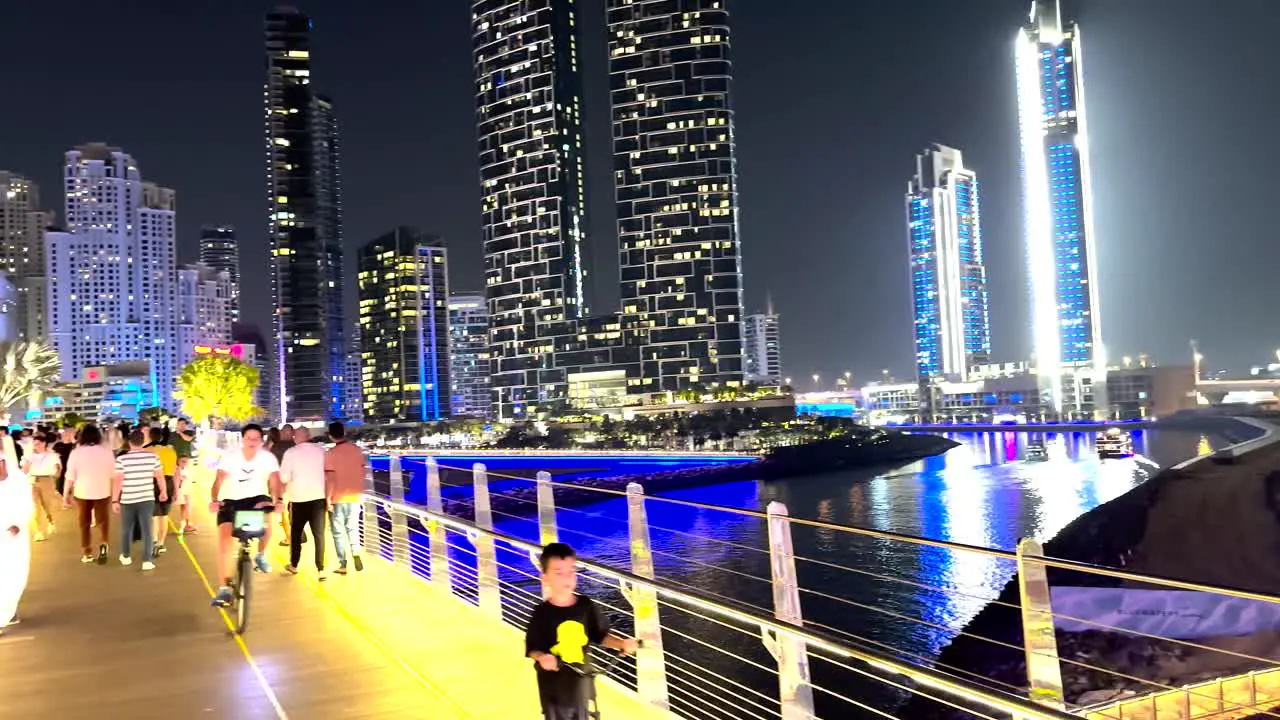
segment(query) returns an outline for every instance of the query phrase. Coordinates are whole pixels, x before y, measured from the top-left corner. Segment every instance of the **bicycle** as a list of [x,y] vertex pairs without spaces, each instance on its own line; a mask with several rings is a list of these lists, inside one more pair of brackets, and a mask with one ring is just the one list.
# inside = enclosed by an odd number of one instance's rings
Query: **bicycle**
[[[255,571],[251,549],[251,542],[265,536],[266,528],[266,511],[261,509],[236,511],[233,521],[232,537],[239,541],[239,551],[236,563],[236,572],[232,586],[232,606],[235,619],[235,632],[242,635],[248,627],[252,589],[251,577]],[[255,508],[269,507],[270,503],[260,503]]]

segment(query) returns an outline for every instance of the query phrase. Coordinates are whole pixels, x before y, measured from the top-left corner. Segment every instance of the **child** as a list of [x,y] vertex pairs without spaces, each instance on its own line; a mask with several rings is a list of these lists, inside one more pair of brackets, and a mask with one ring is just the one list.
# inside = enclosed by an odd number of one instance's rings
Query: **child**
[[[576,594],[576,552],[565,543],[550,543],[543,548],[540,558],[542,580],[550,595],[534,610],[526,631],[526,655],[534,661],[544,720],[587,720],[586,700],[588,693],[590,659],[587,649],[588,643],[596,643],[632,655],[638,646],[636,640],[611,633],[608,621],[589,597]],[[560,668],[561,662],[578,666],[582,673]]]

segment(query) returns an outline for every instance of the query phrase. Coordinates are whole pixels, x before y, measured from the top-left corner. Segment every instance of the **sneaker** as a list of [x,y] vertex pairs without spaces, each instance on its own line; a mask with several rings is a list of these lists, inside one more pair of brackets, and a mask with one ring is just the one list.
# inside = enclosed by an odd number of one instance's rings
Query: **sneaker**
[[232,588],[228,586],[221,586],[212,600],[211,605],[215,607],[229,607],[233,602],[234,598]]
[[317,570],[317,577],[318,581],[324,581],[328,579],[328,573],[323,570]]
[[255,567],[257,571],[264,573],[271,573],[271,567],[264,553],[258,553],[255,557]]
[[334,572],[334,574],[343,576],[347,575],[347,569],[345,565],[338,567]]
[[141,565],[141,570],[146,571],[154,570],[156,566],[154,562],[148,561],[144,561]]
[[194,534],[198,532],[198,527],[188,524],[182,530],[182,534]]
[[97,558],[97,563],[100,565],[106,565],[108,558],[108,545],[104,543],[99,546]]
[[50,536],[54,535],[56,530],[56,526],[51,518],[48,523],[47,531],[47,535]]
[[87,553],[82,555],[81,562],[85,564],[89,564],[95,562],[95,557],[91,554]]
[[283,539],[279,541],[279,546],[282,547],[289,547],[290,543],[288,539]]
[[297,567],[293,565],[287,565],[284,569],[284,573],[291,575],[297,575],[298,571]]
[[156,545],[154,549],[154,553],[156,557],[167,552],[167,549],[164,543],[161,543]]
[[132,558],[124,555],[119,556],[119,561],[122,566],[128,566],[132,564]]
[[360,555],[354,555],[353,558],[354,566],[356,571],[363,571],[364,567],[364,564]]

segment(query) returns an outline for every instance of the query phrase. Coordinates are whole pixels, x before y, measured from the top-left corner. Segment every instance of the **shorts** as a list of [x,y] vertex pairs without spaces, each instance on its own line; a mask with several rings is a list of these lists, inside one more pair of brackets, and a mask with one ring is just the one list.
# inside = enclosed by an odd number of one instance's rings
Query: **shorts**
[[165,475],[166,496],[168,500],[163,502],[159,500],[159,494],[157,491],[155,506],[153,512],[153,517],[168,517],[171,508],[175,501],[175,487],[173,475]]
[[270,506],[262,508],[254,508],[258,503],[271,503],[272,499],[264,495],[247,498],[223,500],[217,514],[217,525],[233,524],[236,511],[249,511],[257,509],[270,513],[274,512],[274,508]]

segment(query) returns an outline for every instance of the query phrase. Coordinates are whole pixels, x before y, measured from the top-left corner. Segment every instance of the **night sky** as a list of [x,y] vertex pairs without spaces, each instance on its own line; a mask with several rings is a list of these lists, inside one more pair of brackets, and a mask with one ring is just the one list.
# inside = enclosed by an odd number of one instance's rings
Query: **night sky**
[[[731,0],[746,311],[762,310],[768,292],[782,315],[783,367],[806,390],[815,371],[829,378],[848,369],[864,382],[886,367],[902,378],[913,370],[903,195],[918,151],[932,141],[957,146],[980,177],[996,360],[1020,360],[1029,353],[1028,300],[1024,267],[1012,40],[1029,7],[1027,0]],[[1164,363],[1189,362],[1188,339],[1197,338],[1211,365],[1239,370],[1270,357],[1280,342],[1276,279],[1280,271],[1280,240],[1275,231],[1280,91],[1272,48],[1280,2],[1268,0],[1080,0],[1096,209],[1104,338],[1112,358],[1145,351]],[[240,231],[246,316],[266,327],[269,313],[262,107],[262,14],[271,4],[240,0],[8,2],[0,32],[4,57],[0,168],[31,175],[44,189],[44,205],[61,211],[61,153],[82,141],[107,141],[134,155],[145,179],[177,189],[180,260],[194,261],[199,225],[231,222]],[[342,127],[345,239],[348,252],[398,224],[412,224],[446,236],[451,255],[452,289],[481,289],[479,186],[475,153],[469,3],[464,0],[308,0],[299,6],[314,18],[313,83],[334,99]],[[578,0],[582,7],[595,309],[615,310],[617,277],[603,0]]]

